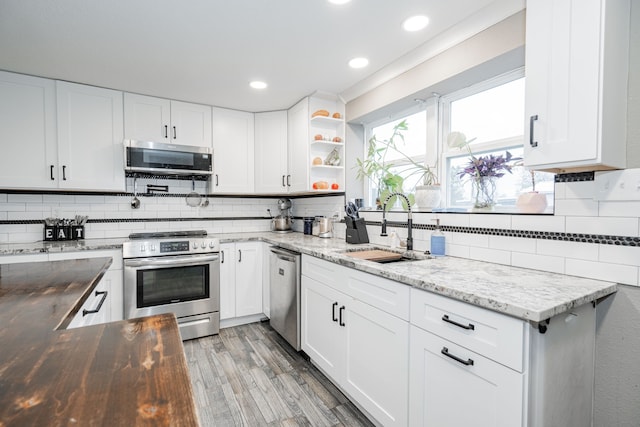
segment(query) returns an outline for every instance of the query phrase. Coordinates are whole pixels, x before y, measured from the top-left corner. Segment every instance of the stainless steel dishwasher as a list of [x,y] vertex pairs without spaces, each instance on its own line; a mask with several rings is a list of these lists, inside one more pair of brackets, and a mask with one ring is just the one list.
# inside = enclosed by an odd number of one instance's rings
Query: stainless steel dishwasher
[[301,348],[300,329],[300,254],[278,247],[270,247],[270,325],[299,352]]

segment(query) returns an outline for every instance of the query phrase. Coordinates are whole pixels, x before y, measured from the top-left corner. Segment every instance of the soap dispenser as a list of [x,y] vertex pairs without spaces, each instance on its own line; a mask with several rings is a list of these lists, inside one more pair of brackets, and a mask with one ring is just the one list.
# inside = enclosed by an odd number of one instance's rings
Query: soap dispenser
[[436,256],[445,256],[445,237],[443,233],[440,228],[440,219],[435,219],[436,223],[436,226],[434,230],[431,235],[430,244],[430,249],[431,255]]

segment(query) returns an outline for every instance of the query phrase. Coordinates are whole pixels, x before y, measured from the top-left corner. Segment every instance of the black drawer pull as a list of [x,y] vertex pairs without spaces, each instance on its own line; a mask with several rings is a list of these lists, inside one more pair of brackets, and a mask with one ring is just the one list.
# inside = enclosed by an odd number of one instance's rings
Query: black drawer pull
[[50,178],[52,181],[55,180],[53,173],[54,169],[54,165],[50,165]]
[[177,133],[176,126],[173,126],[173,139],[177,139]]
[[164,125],[164,138],[168,138],[168,126],[166,125]]
[[290,187],[291,185],[290,181],[291,177],[291,175],[287,175],[287,186]]
[[464,325],[455,321],[451,320],[448,315],[447,316],[446,314],[442,316],[442,320],[446,322],[454,325],[458,327],[462,328],[466,330],[474,330],[475,328],[474,324],[469,323],[468,325]]
[[441,351],[442,354],[458,362],[467,366],[472,366],[474,365],[474,361],[470,358],[466,360],[466,361],[454,355],[450,354],[448,349],[447,347],[443,347]]
[[285,175],[282,175],[282,187],[286,187],[285,182]]
[[95,291],[95,296],[103,295],[97,307],[93,310],[89,310],[83,309],[83,314],[82,312],[83,317],[87,315],[88,314],[94,314],[99,312],[103,304],[107,297],[108,293],[107,291]]
[[62,169],[63,175],[63,180],[67,181],[65,180],[67,180],[66,175],[66,165],[63,165]]
[[337,301],[332,304],[332,320],[335,322],[339,321],[338,320],[338,318],[336,316],[335,310],[338,305]]
[[343,312],[345,308],[345,306],[341,306],[339,310],[339,325],[344,327],[345,325],[345,323],[343,321]]

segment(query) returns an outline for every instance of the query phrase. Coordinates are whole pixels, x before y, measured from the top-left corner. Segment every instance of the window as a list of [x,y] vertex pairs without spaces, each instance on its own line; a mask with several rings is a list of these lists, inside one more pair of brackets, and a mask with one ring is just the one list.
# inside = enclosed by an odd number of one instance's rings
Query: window
[[[522,159],[523,154],[524,112],[524,70],[517,70],[443,97],[441,101],[441,118],[442,140],[446,141],[450,132],[461,132],[470,140],[469,147],[474,156],[499,155],[506,156],[507,151],[516,159]],[[446,177],[443,181],[445,194],[446,206],[450,208],[467,210],[473,206],[471,181],[458,176],[470,160],[469,151],[448,147],[446,142],[441,144],[442,159]],[[530,172],[525,169],[520,162],[514,160],[511,174],[507,173],[496,181],[496,211],[509,212],[516,212],[516,202],[520,193],[532,190],[532,178]],[[549,173],[535,172],[536,190],[547,196],[548,212],[553,212],[553,201],[554,175]]]

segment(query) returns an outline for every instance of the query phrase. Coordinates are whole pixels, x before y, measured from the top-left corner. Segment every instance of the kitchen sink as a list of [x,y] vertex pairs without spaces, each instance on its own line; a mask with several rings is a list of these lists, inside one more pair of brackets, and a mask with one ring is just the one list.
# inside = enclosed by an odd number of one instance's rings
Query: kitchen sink
[[407,262],[431,259],[431,256],[418,251],[409,251],[401,249],[394,249],[383,247],[369,247],[365,248],[358,248],[350,249],[340,252],[346,255],[355,258],[380,263],[388,263]]

